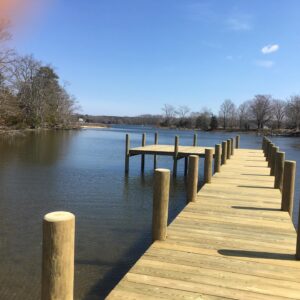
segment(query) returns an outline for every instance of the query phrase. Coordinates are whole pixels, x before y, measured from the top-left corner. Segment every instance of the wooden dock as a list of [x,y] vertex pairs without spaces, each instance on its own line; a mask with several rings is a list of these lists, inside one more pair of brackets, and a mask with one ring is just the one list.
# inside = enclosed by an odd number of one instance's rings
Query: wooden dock
[[[287,211],[282,211],[282,190],[274,188],[274,176],[270,176],[270,169],[264,156],[265,152],[272,167],[276,152],[272,157],[271,150],[264,144],[264,150],[242,149],[234,149],[234,155],[221,166],[221,171],[214,174],[210,183],[204,185],[197,195],[196,202],[190,202],[168,227],[166,241],[155,241],[107,297],[107,299],[225,299],[300,299],[300,261],[295,258],[297,235],[288,211],[293,203],[289,203]],[[137,151],[152,152],[153,146],[142,149],[132,149],[132,155]],[[172,151],[161,144],[161,153]],[[283,179],[284,184],[288,186],[289,179]],[[200,148],[197,155],[203,155]],[[182,153],[190,150],[182,148]]]

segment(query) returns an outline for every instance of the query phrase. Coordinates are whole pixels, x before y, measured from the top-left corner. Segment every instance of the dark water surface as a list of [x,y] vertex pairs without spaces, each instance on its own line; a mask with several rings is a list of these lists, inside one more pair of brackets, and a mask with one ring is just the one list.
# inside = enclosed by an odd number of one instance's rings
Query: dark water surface
[[[152,157],[146,157],[146,172],[142,176],[140,172],[140,157],[130,158],[130,172],[128,177],[124,177],[124,139],[126,131],[131,134],[131,146],[139,146],[141,142],[141,132],[147,132],[147,143],[153,143],[154,131],[150,128],[136,128],[132,127],[92,130],[30,133],[23,137],[1,137],[0,142],[0,300],[28,300],[39,299],[40,295],[42,219],[45,214],[52,211],[63,210],[73,212],[76,216],[76,244],[75,299],[103,299],[130,267],[147,248],[151,241],[151,230],[153,163]],[[296,201],[294,212],[294,223],[297,219],[300,193],[300,138],[275,138],[271,139],[286,153],[286,159],[297,160]],[[183,174],[183,161],[179,161],[179,176],[171,183],[170,206],[170,221],[181,211],[185,203],[185,184]],[[182,131],[160,130],[159,135],[159,143],[173,144],[175,134],[180,135],[180,145],[192,145],[193,131]],[[213,146],[233,134],[210,133],[198,133],[198,145]],[[241,134],[241,148],[261,148],[261,138],[254,135],[245,135]],[[172,157],[159,157],[158,167],[172,168]],[[201,159],[201,172],[203,167]]]

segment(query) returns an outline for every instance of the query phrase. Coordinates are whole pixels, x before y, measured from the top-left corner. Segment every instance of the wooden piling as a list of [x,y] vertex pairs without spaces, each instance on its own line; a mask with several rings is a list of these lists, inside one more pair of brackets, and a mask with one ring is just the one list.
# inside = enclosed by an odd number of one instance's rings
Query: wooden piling
[[177,170],[178,158],[179,142],[179,137],[177,136],[175,136],[174,149],[173,166],[173,177],[176,177],[177,175]]
[[227,159],[230,159],[231,155],[231,141],[229,138],[227,141]]
[[231,138],[231,155],[234,155],[234,140],[235,139]]
[[165,240],[167,235],[168,208],[169,202],[170,178],[170,171],[166,169],[156,169],[154,175],[153,201],[152,225],[152,241],[159,240]]
[[285,156],[285,152],[277,152],[275,158],[275,175],[274,188],[282,190],[283,179],[284,167]]
[[[158,145],[158,134],[159,133],[155,132],[154,140],[154,144],[157,145]],[[155,153],[154,158],[154,171],[157,167],[157,156]]]
[[227,141],[223,141],[222,144],[222,165],[226,164],[227,156]]
[[296,250],[296,259],[299,260],[300,260],[300,220],[299,222],[300,218],[300,207],[299,205],[298,219],[297,234]]
[[188,166],[188,171],[187,190],[187,203],[191,202],[195,202],[198,190],[198,172],[199,160],[199,156],[195,155],[192,155],[188,157],[189,161]]
[[274,146],[272,149],[271,158],[271,164],[270,175],[273,176],[275,175],[275,170],[276,154],[279,150],[279,147]]
[[125,173],[128,174],[129,170],[129,163],[130,157],[129,153],[130,145],[130,139],[129,134],[126,134],[125,149]]
[[[141,171],[144,172],[145,166],[145,156],[143,153],[141,156]],[[147,134],[143,133],[142,138],[142,146],[143,148],[146,144],[146,135]]]
[[272,143],[270,143],[268,147],[268,167],[271,167],[272,157],[272,149],[275,145]]
[[75,216],[68,212],[60,212],[47,213],[44,217],[43,224],[43,242],[42,265],[42,283],[41,300],[73,300],[74,278],[74,251],[75,229]]
[[292,218],[293,208],[294,195],[295,183],[296,165],[296,161],[285,161],[284,166],[283,184],[282,193],[282,197],[281,210],[286,211],[288,211]]
[[204,183],[211,183],[212,171],[213,152],[213,149],[205,149],[205,153],[204,170]]
[[215,146],[215,150],[214,167],[214,171],[215,173],[220,172],[221,168],[221,144],[216,144]]
[[240,147],[240,135],[237,135],[236,138],[236,148],[239,149]]
[[197,135],[198,134],[194,133],[193,142],[193,146],[197,146]]

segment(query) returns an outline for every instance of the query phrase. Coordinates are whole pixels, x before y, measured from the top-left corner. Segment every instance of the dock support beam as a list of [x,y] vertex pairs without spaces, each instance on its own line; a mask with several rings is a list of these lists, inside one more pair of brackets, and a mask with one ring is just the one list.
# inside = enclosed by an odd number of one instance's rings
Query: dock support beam
[[274,146],[272,149],[271,158],[271,164],[270,175],[273,176],[275,175],[275,168],[276,158],[276,154],[279,150],[279,147]]
[[236,138],[236,148],[239,149],[240,147],[240,135],[237,135]]
[[[141,156],[141,171],[144,172],[145,168],[145,156],[143,153]],[[142,138],[142,146],[143,148],[146,144],[146,135],[147,134],[143,133]]]
[[178,159],[179,143],[179,137],[177,136],[175,136],[174,149],[173,166],[173,177],[176,177],[177,175],[177,169]]
[[187,203],[191,202],[195,202],[198,190],[198,175],[199,157],[196,155],[192,155],[187,158],[189,158],[188,169],[187,191]]
[[205,149],[205,153],[204,170],[204,183],[211,183],[212,173],[212,169],[213,153],[213,149]]
[[193,146],[197,146],[197,135],[198,134],[194,133],[193,142]]
[[41,300],[53,300],[55,299],[68,300],[73,299],[74,279],[74,251],[75,229],[75,217],[73,214],[66,212],[54,212],[45,215],[43,222],[43,245],[42,268],[42,285]]
[[161,240],[165,240],[167,235],[168,208],[169,202],[170,178],[170,171],[166,169],[156,169],[154,175],[153,203],[152,227],[152,241]]
[[283,178],[284,168],[285,156],[285,152],[277,152],[275,158],[275,177],[274,188],[282,190]]
[[220,144],[216,144],[215,147],[215,151],[214,168],[214,173],[216,173],[220,172],[221,166],[221,146]]
[[[158,145],[158,134],[159,133],[155,132],[154,143],[156,145]],[[154,171],[157,167],[157,156],[155,153],[154,158]]]
[[267,155],[268,159],[268,167],[271,167],[272,155],[272,149],[275,145],[272,143],[270,143],[268,147],[268,157]]
[[231,155],[234,155],[234,140],[235,139],[231,138]]
[[125,149],[125,173],[128,174],[129,170],[129,161],[130,157],[129,153],[130,145],[130,139],[129,134],[126,134]]
[[227,159],[230,159],[231,155],[231,141],[229,138],[227,141]]
[[227,141],[223,141],[222,144],[222,165],[226,164],[227,156]]
[[288,211],[292,218],[293,208],[294,195],[295,183],[296,165],[296,161],[285,161],[284,166],[283,184],[282,193],[282,199],[281,210],[286,211]]

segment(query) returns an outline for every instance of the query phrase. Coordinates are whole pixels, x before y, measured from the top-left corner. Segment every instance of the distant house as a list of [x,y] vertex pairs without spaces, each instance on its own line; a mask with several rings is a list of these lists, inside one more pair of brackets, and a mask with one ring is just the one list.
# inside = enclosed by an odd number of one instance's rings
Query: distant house
[[79,118],[78,121],[80,123],[85,123],[84,119],[83,118]]

